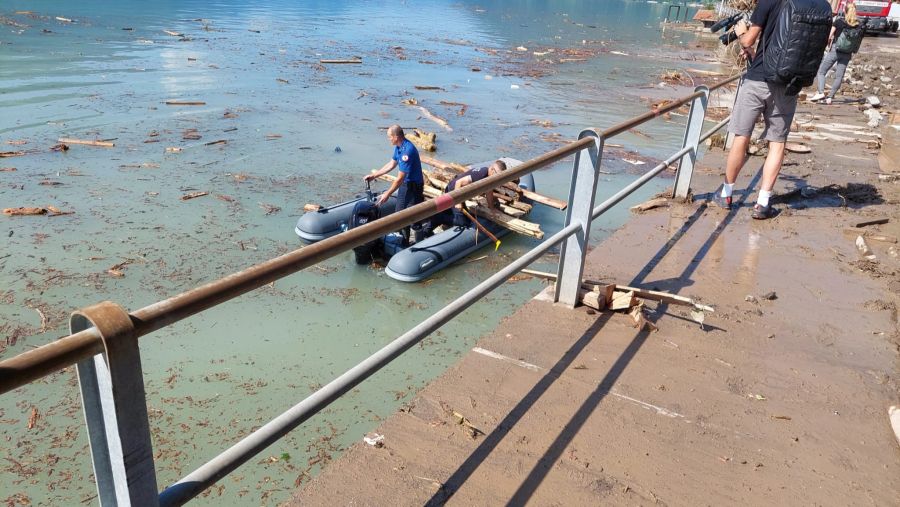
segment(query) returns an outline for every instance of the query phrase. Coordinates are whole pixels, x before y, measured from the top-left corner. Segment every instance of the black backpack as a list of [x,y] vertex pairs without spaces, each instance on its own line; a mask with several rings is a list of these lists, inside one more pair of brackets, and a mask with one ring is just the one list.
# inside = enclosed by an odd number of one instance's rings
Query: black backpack
[[780,10],[775,21],[776,25],[765,42],[763,68],[765,81],[787,85],[786,95],[795,95],[804,87],[813,83],[824,54],[832,24],[832,10],[827,0],[782,0]]

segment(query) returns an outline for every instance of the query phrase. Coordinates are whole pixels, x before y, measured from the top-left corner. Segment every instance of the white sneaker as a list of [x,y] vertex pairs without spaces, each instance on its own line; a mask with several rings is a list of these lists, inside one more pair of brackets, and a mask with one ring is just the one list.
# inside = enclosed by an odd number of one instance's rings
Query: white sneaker
[[824,93],[817,93],[808,99],[812,102],[818,101],[826,97]]

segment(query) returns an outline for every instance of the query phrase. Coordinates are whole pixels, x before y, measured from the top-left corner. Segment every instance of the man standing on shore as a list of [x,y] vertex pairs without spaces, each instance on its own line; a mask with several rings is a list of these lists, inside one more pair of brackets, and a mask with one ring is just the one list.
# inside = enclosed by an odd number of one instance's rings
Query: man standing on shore
[[[770,200],[773,188],[782,166],[785,146],[797,105],[797,90],[788,91],[788,85],[766,80],[765,58],[775,58],[778,54],[778,50],[765,51],[778,27],[779,14],[788,2],[780,0],[760,0],[750,18],[749,27],[744,21],[735,25],[735,32],[743,53],[751,62],[739,90],[728,131],[735,135],[726,163],[725,181],[714,202],[726,209],[731,209],[733,189],[736,178],[746,162],[746,155],[754,126],[761,113],[765,121],[765,128],[761,138],[768,141],[768,154],[764,163],[762,180],[757,202],[750,213],[754,219],[767,219],[773,216]],[[775,53],[775,56],[769,57],[768,53]]]
[[[417,204],[424,202],[424,179],[419,154],[416,148],[405,136],[403,129],[398,125],[391,125],[387,131],[388,140],[395,147],[392,159],[378,170],[364,176],[364,181],[370,181],[389,172],[399,166],[398,176],[387,191],[382,193],[377,203],[378,207],[383,205],[395,191],[399,190],[398,194],[396,211],[400,211]],[[401,231],[405,245],[409,245],[410,227],[406,226]],[[411,226],[418,236],[421,229],[421,223],[416,223]]]

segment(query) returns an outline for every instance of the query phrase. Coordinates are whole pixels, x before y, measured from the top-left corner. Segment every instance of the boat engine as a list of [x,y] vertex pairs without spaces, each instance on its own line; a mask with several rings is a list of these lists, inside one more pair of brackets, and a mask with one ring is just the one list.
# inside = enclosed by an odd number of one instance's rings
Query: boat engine
[[[364,200],[356,203],[354,207],[350,218],[349,229],[358,227],[380,218],[380,211],[377,205],[369,200]],[[360,265],[366,265],[383,256],[383,239],[380,238],[358,246],[353,248],[356,263]]]

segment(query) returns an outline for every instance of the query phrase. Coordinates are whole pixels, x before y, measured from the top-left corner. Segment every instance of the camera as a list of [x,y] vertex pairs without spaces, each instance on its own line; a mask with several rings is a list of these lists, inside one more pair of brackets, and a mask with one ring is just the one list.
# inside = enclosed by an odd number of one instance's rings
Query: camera
[[739,36],[733,31],[729,31],[719,36],[720,42],[724,45],[728,45],[735,41]]
[[719,37],[720,42],[724,45],[728,45],[738,38],[738,36],[731,29],[743,18],[745,14],[740,12],[722,19],[718,21],[710,27],[711,32],[715,33],[725,28],[726,32]]

